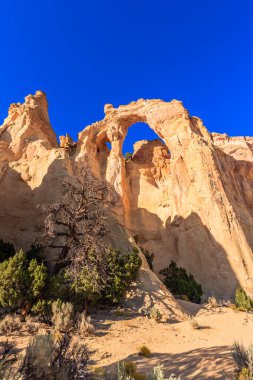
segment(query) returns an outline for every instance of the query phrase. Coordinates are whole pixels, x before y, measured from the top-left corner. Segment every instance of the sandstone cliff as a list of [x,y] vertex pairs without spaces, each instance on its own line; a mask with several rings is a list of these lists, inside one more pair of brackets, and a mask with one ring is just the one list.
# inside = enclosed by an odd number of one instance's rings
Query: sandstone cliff
[[[96,176],[110,182],[120,196],[120,200],[114,212],[120,224],[126,227],[129,236],[138,236],[138,244],[155,253],[155,272],[166,266],[172,259],[191,272],[202,285],[206,296],[232,297],[239,283],[253,297],[253,238],[251,233],[253,225],[253,138],[245,137],[230,138],[226,135],[210,134],[199,118],[191,117],[180,101],[165,102],[161,100],[141,100],[116,108],[111,105],[105,105],[105,118],[85,128],[80,134],[76,145],[69,136],[61,137],[59,146],[48,117],[46,96],[39,91],[26,97],[24,104],[11,105],[8,116],[0,129],[0,224],[1,236],[4,240],[14,242],[17,248],[29,246],[36,238],[36,227],[43,222],[39,204],[57,199],[61,190],[61,180],[67,175],[76,175],[85,160]],[[123,157],[122,146],[129,127],[140,121],[148,124],[162,140],[136,142],[132,159],[127,161]],[[121,241],[122,249],[130,243]],[[106,142],[111,142],[111,151],[106,146]],[[119,235],[118,226],[113,233]],[[121,240],[114,236],[115,243]]]

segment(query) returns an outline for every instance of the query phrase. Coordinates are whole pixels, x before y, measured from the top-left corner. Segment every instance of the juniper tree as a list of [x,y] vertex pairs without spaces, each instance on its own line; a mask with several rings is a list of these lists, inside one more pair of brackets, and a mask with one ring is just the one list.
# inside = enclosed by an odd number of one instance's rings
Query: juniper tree
[[108,206],[113,206],[117,199],[111,187],[104,181],[99,180],[94,177],[89,170],[84,169],[79,176],[65,179],[62,184],[63,191],[60,199],[50,204],[43,205],[43,210],[46,216],[42,231],[43,245],[52,252],[51,256],[56,257],[55,260],[56,269],[67,267],[66,274],[67,279],[71,284],[71,288],[76,294],[84,296],[86,311],[89,300],[97,297],[101,292],[104,286],[106,279],[106,263],[104,259],[105,248],[103,239],[108,232],[107,228]]
[[112,208],[118,198],[108,184],[93,177],[90,171],[85,170],[76,178],[68,178],[63,181],[63,195],[59,200],[43,207],[46,216],[43,231],[44,244],[50,251],[57,252],[50,254],[56,257],[55,264],[59,267],[65,268],[65,277],[74,295],[80,299],[84,299],[86,314],[88,307],[88,302],[97,300],[102,297],[116,302],[124,293],[126,288],[135,277],[141,262],[136,253],[123,254],[117,250],[109,249],[105,243],[105,238],[109,233],[107,225],[108,219],[108,207]]

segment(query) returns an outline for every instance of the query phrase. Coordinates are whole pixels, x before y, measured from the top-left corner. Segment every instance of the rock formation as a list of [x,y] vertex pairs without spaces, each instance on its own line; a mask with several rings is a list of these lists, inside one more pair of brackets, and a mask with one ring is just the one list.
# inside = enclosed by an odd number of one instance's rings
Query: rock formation
[[[226,135],[209,133],[199,118],[191,117],[180,101],[165,102],[161,100],[141,100],[116,108],[111,105],[105,105],[105,118],[85,128],[80,134],[76,145],[69,136],[61,137],[59,146],[48,119],[46,96],[40,91],[26,97],[24,104],[11,105],[8,116],[0,129],[0,224],[1,236],[4,240],[14,242],[17,248],[29,246],[37,237],[35,227],[43,223],[39,205],[44,202],[49,202],[60,195],[62,179],[67,175],[76,175],[84,163],[90,167],[94,175],[111,183],[121,199],[113,211],[121,225],[125,226],[130,236],[138,237],[138,244],[155,253],[155,272],[168,265],[172,259],[192,273],[202,285],[206,296],[232,297],[239,283],[253,297],[253,237],[251,232],[253,227],[253,138],[247,137],[230,138]],[[162,140],[145,141],[135,143],[132,159],[125,160],[122,153],[122,146],[128,130],[135,122],[146,122]],[[106,142],[111,142],[111,150],[107,148]]]

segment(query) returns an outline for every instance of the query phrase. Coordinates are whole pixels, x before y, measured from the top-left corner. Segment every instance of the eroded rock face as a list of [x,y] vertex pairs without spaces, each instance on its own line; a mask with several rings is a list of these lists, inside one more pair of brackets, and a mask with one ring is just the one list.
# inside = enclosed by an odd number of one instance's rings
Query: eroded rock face
[[[8,116],[0,130],[0,221],[1,237],[14,242],[17,247],[27,247],[35,238],[34,226],[42,222],[38,204],[55,199],[59,196],[61,179],[67,175],[75,175],[86,162],[96,176],[112,184],[120,199],[114,211],[120,223],[126,227],[130,235],[138,238],[138,244],[155,253],[155,272],[168,265],[172,259],[192,273],[202,285],[206,295],[215,295],[219,297],[229,297],[234,295],[235,288],[240,284],[253,296],[253,237],[251,233],[253,226],[253,138],[231,138],[226,135],[210,134],[199,118],[191,117],[180,101],[165,102],[161,100],[141,100],[116,108],[111,105],[105,105],[105,118],[85,128],[80,134],[76,146],[69,137],[61,139],[61,146],[58,145],[47,114],[46,96],[40,91],[33,96],[29,95],[23,105],[12,105]],[[144,141],[136,142],[132,159],[125,161],[122,152],[122,146],[129,127],[136,122],[146,122],[162,140]],[[106,146],[106,142],[111,142],[111,151]]]

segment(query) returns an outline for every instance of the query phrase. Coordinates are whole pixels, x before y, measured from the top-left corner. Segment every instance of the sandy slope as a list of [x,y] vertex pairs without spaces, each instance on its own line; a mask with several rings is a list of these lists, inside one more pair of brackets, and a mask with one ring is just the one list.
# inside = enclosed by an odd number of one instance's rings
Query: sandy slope
[[[231,355],[231,347],[234,341],[238,341],[247,345],[253,343],[253,314],[248,314],[227,308],[219,308],[212,310],[197,305],[182,301],[183,306],[194,315],[201,328],[197,330],[193,329],[189,321],[171,324],[167,323],[156,323],[155,321],[142,316],[130,314],[125,312],[119,314],[116,310],[98,311],[92,317],[97,330],[95,336],[85,338],[91,355],[91,368],[104,367],[111,369],[115,367],[115,363],[121,360],[130,360],[136,362],[139,372],[151,373],[154,366],[158,364],[164,364],[165,372],[167,376],[173,373],[181,376],[181,380],[190,379],[204,380],[209,379],[233,379],[234,365]],[[0,345],[7,339],[14,342],[20,353],[27,345],[31,336],[23,326],[22,331],[6,336],[0,335]],[[138,356],[138,350],[141,345],[146,345],[151,351],[151,355],[148,359]]]
[[[213,311],[201,308],[198,312],[199,306],[188,303],[187,307],[191,312],[196,313],[196,318],[201,328],[197,330],[193,329],[190,321],[174,324],[156,323],[155,321],[142,317],[129,317],[110,315],[104,319],[102,314],[96,321],[98,328],[97,336],[88,338],[88,346],[93,353],[92,358],[95,367],[101,367],[111,365],[120,360],[130,360],[135,362],[141,372],[145,372],[158,363],[163,363],[167,374],[174,373],[180,375],[182,379],[232,379],[234,368],[231,352],[231,346],[235,340],[247,344],[253,343],[253,315],[231,310],[227,308],[219,308]],[[152,356],[146,359],[137,354],[139,346],[145,344],[152,352]]]

